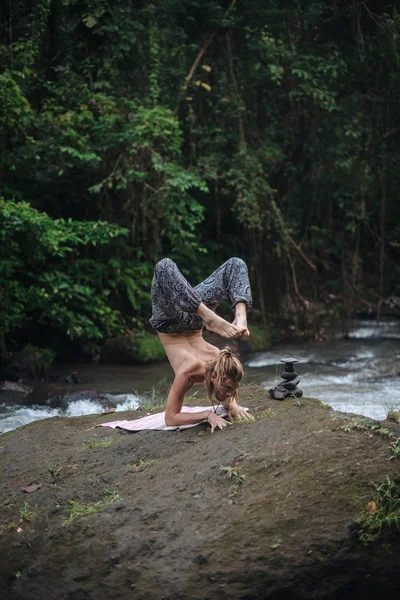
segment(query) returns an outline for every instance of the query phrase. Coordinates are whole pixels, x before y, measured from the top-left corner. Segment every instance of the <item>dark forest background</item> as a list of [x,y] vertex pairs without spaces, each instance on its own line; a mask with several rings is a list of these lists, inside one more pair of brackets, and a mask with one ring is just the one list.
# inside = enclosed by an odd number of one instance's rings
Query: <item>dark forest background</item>
[[129,0],[5,0],[0,7],[0,353],[5,356],[29,341],[58,351],[67,345],[94,350],[106,337],[123,332],[145,330],[150,313],[150,285],[154,263],[164,255],[176,260],[191,283],[196,283],[232,255],[242,256],[249,266],[255,301],[254,319],[261,327],[291,318],[297,334],[318,332],[328,319],[345,319],[358,310],[384,312],[400,295],[400,103],[400,15],[398,2],[346,0],[261,0],[257,1]]

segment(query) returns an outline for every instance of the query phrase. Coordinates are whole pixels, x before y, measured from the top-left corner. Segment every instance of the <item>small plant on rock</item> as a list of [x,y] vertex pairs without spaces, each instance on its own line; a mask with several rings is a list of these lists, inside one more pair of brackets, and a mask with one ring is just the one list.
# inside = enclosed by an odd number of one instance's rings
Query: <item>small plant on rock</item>
[[167,383],[166,378],[163,378],[154,386],[148,392],[141,394],[135,389],[132,390],[137,397],[139,402],[140,409],[147,411],[153,410],[154,409],[165,408],[167,399],[171,385]]
[[220,466],[220,470],[224,471],[230,480],[231,479],[236,484],[240,485],[241,484],[245,481],[245,475],[244,475],[240,473],[240,469],[233,466]]
[[95,503],[82,504],[76,500],[70,500],[67,505],[66,511],[67,515],[62,525],[67,525],[77,518],[83,517],[96,512],[105,506],[121,500],[121,497],[118,492],[107,489],[103,493],[103,499]]
[[397,439],[390,444],[391,451],[392,453],[388,460],[393,460],[397,458],[400,458],[400,437],[397,438]]
[[129,465],[129,470],[132,472],[140,472],[144,471],[149,467],[153,465],[158,461],[154,459],[140,459],[133,465]]
[[362,543],[366,544],[375,540],[381,536],[386,536],[396,531],[400,532],[400,485],[398,480],[392,480],[386,475],[386,479],[379,485],[374,486],[373,498],[368,504],[366,508],[360,516],[356,519],[355,524],[359,539]]
[[21,520],[28,521],[32,520],[36,515],[36,513],[35,512],[30,510],[29,505],[26,501],[23,506],[20,509],[20,516]]
[[110,447],[113,443],[113,440],[109,439],[93,439],[91,440],[87,440],[84,444],[84,445],[83,449],[86,450],[93,449]]
[[212,428],[208,427],[203,431],[199,431],[197,435],[201,437],[204,436],[205,436],[211,433],[211,429]]
[[[225,473],[232,482],[231,490],[228,501],[228,504],[232,505],[237,494],[239,489],[239,486],[244,483],[245,479],[245,475],[240,473],[240,468],[233,466],[220,466],[220,470],[225,472]],[[237,460],[242,460],[245,456],[244,454],[239,456]]]
[[57,478],[59,475],[61,471],[61,467],[59,468],[55,468],[57,467],[53,466],[47,469],[53,478],[53,483],[55,483]]
[[392,405],[387,407],[386,418],[386,420],[394,422],[399,424],[400,422],[400,405],[396,404],[398,405]]
[[256,415],[256,419],[264,418],[269,417],[275,416],[275,412],[270,408],[269,408],[265,411],[263,411],[263,412]]

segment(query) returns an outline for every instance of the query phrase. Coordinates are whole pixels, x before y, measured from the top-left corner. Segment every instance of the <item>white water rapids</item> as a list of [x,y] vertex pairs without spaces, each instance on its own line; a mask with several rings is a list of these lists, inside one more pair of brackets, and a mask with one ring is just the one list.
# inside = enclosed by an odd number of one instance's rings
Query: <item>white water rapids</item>
[[[295,367],[301,378],[299,385],[305,396],[317,398],[340,411],[358,414],[380,420],[384,419],[390,407],[397,407],[400,411],[400,321],[389,320],[379,324],[375,321],[357,321],[347,340],[338,336],[331,341],[326,343],[280,344],[269,350],[253,356],[247,363],[249,378],[269,389],[283,381],[280,376],[284,366],[278,362],[280,358],[293,357],[299,360]],[[277,350],[280,354],[277,360]]]
[[[375,419],[384,419],[390,406],[400,407],[400,320],[355,321],[348,339],[343,339],[338,335],[328,342],[280,343],[264,352],[251,355],[245,363],[247,382],[253,381],[269,389],[281,382],[280,373],[283,369],[280,358],[293,357],[299,360],[296,369],[301,379],[299,386],[304,391],[304,396],[318,398],[337,410],[369,416]],[[141,402],[157,404],[165,400],[166,384],[157,387],[158,381],[171,380],[172,372],[166,363],[143,367],[106,367],[96,364],[79,366],[80,376],[84,384],[108,397],[118,411],[135,410]],[[84,391],[80,400],[71,402],[65,411],[41,406],[25,407],[21,397],[11,402],[9,393],[6,401],[4,394],[0,393],[0,433],[6,432],[36,420],[59,416],[75,416],[101,413],[105,409],[101,404],[85,398]],[[133,382],[139,392],[133,393]],[[68,365],[65,370],[72,369]]]
[[[34,421],[52,417],[63,416],[71,417],[92,414],[100,414],[104,411],[104,407],[99,403],[82,397],[82,399],[77,401],[72,401],[68,406],[66,410],[56,409],[40,406],[34,406],[30,407],[10,405],[9,403],[0,403],[0,433],[4,433],[22,426]],[[139,398],[134,394],[120,394],[118,395],[109,395],[110,400],[116,405],[116,412],[120,412],[128,410],[136,410],[139,406]]]

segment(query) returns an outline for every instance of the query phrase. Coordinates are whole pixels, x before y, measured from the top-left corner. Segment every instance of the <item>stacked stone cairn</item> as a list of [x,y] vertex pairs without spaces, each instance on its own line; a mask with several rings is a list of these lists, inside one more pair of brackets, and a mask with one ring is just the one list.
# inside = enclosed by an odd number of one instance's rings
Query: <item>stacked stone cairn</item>
[[283,382],[279,383],[275,388],[271,388],[269,391],[271,398],[278,400],[283,400],[289,397],[302,398],[303,392],[297,387],[300,380],[300,378],[294,368],[295,363],[299,360],[292,358],[284,358],[279,361],[285,364],[285,369],[281,374]]

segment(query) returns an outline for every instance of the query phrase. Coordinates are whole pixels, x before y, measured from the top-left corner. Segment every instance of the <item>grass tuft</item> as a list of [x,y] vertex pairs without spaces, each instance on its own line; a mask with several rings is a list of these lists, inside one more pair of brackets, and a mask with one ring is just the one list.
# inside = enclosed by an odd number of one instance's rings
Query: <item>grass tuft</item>
[[107,489],[103,493],[103,499],[95,503],[83,504],[75,500],[70,500],[67,505],[66,509],[67,515],[62,525],[66,525],[70,523],[75,519],[95,513],[103,507],[119,501],[122,499],[118,492]]
[[29,505],[26,501],[23,506],[20,509],[20,519],[25,521],[29,521],[33,519],[36,515],[37,514],[29,509]]
[[276,413],[270,408],[268,408],[268,409],[260,413],[255,415],[255,418],[258,419],[262,418],[271,417],[275,416]]
[[140,459],[134,464],[133,465],[129,465],[129,470],[132,472],[142,472],[146,470],[149,467],[155,464],[158,461],[155,459]]
[[[220,465],[220,470],[224,472],[231,481],[232,483],[228,503],[230,505],[234,504],[235,497],[237,496],[240,486],[244,483],[246,476],[240,472],[240,467],[230,466],[224,466]],[[243,460],[247,454],[243,452],[236,460]]]
[[362,543],[367,544],[382,536],[386,536],[396,531],[400,531],[400,487],[398,479],[393,481],[387,475],[386,478],[380,485],[374,485],[373,497],[361,515],[355,520],[355,524],[359,539]]
[[238,485],[242,484],[245,480],[245,475],[241,474],[239,468],[232,466],[220,466],[220,470],[225,472],[229,479],[231,479],[234,483]]
[[85,450],[89,450],[93,449],[110,447],[114,442],[114,441],[110,439],[106,439],[102,438],[104,439],[95,439],[87,440],[84,444],[83,449]]
[[394,405],[387,405],[386,408],[386,420],[394,422],[398,424],[400,424],[400,407],[399,403]]
[[211,427],[207,427],[206,429],[197,433],[197,435],[201,437],[204,436],[205,436],[211,433]]
[[388,461],[393,460],[397,458],[400,458],[400,437],[399,437],[389,445],[392,453],[389,458]]
[[156,385],[152,387],[150,391],[140,394],[134,389],[133,390],[134,393],[138,398],[140,408],[143,410],[149,411],[154,409],[163,408],[166,406],[167,399],[170,389],[171,385],[167,383],[166,378],[162,378]]

